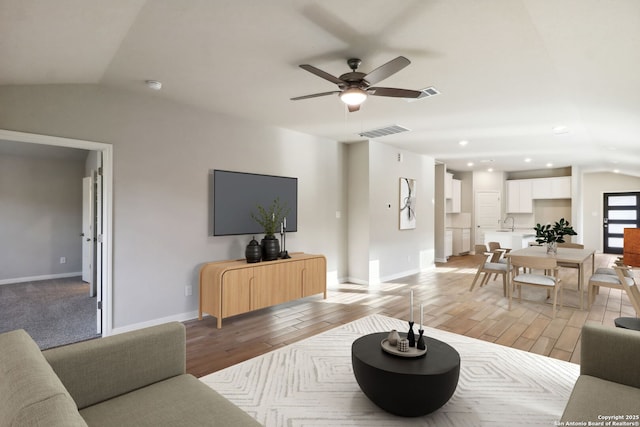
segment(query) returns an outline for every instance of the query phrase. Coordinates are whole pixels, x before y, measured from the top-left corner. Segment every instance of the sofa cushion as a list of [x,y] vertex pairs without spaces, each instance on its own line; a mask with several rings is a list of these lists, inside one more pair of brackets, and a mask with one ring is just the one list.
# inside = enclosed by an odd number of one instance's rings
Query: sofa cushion
[[87,426],[80,416],[73,400],[44,357],[37,345],[23,329],[0,334],[0,427],[9,426]]
[[139,427],[150,426],[156,427],[161,426],[179,427],[184,426],[260,426],[260,424],[239,408],[209,387],[191,375],[185,374],[162,381],[83,409],[79,412],[90,426],[116,426],[120,427],[133,426]]
[[576,383],[561,419],[566,424],[570,421],[599,422],[604,421],[599,417],[610,415],[637,415],[640,401],[640,389],[633,387],[609,381],[587,375],[581,375]]
[[185,373],[185,358],[186,350],[184,325],[177,321],[160,325],[46,350],[42,353],[74,400],[78,408],[81,409],[162,380]]

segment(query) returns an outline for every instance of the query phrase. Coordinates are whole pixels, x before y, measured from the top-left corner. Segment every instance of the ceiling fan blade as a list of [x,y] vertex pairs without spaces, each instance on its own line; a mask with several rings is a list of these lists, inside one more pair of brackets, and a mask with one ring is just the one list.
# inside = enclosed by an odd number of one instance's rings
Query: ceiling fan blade
[[349,113],[350,112],[354,112],[359,111],[360,107],[360,105],[347,105]]
[[329,91],[331,92],[326,92],[313,94],[302,96],[291,98],[291,100],[299,100],[324,96],[328,95],[341,93],[341,91]]
[[401,70],[410,64],[410,62],[406,57],[400,56],[386,63],[367,74],[364,78],[371,86],[385,79]]
[[298,66],[299,67],[313,74],[331,82],[339,85],[344,83],[342,80],[330,74],[311,65],[307,64],[303,64]]
[[408,98],[419,98],[423,93],[422,91],[403,89],[395,88],[377,87],[373,87],[366,90],[370,95],[379,96],[391,97]]

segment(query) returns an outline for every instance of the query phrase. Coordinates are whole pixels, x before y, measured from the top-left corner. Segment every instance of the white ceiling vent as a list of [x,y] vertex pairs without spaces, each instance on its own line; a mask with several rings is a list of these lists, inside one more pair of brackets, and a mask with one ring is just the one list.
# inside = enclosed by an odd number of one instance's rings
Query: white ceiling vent
[[440,93],[435,87],[426,87],[428,88],[421,89],[420,92],[422,92],[420,96],[416,98],[406,98],[404,99],[408,102],[414,102],[418,100],[437,95],[441,94]]
[[404,127],[399,125],[390,125],[390,126],[362,132],[359,134],[361,137],[374,138],[410,131],[410,129]]

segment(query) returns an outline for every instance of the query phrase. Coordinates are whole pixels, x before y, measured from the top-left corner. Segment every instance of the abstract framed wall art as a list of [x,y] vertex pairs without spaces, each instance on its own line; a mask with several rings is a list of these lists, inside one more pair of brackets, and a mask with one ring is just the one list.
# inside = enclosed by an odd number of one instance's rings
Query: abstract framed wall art
[[400,178],[399,222],[399,226],[401,230],[412,229],[416,229],[416,218],[415,214],[416,202],[416,180],[408,178]]

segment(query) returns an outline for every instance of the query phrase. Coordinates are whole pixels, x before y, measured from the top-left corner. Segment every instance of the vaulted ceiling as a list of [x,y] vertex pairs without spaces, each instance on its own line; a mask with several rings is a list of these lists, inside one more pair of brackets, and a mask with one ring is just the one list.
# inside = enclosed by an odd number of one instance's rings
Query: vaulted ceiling
[[[577,166],[587,171],[613,171],[638,175],[640,151],[640,0],[322,0],[106,0],[0,0],[0,85],[97,84],[139,92],[151,90],[143,83],[150,79],[162,81],[162,90],[150,94],[218,112],[346,142],[361,140],[360,132],[396,124],[410,129],[406,132],[377,138],[400,149],[431,155],[456,171],[493,169],[505,171]],[[413,63],[379,85],[412,89],[435,87],[441,94],[410,102],[395,98],[369,97],[359,112],[349,113],[336,95],[291,102],[291,97],[334,90],[336,86],[298,67],[308,63],[337,77],[348,71],[347,58],[360,58],[365,74],[401,54]]]

